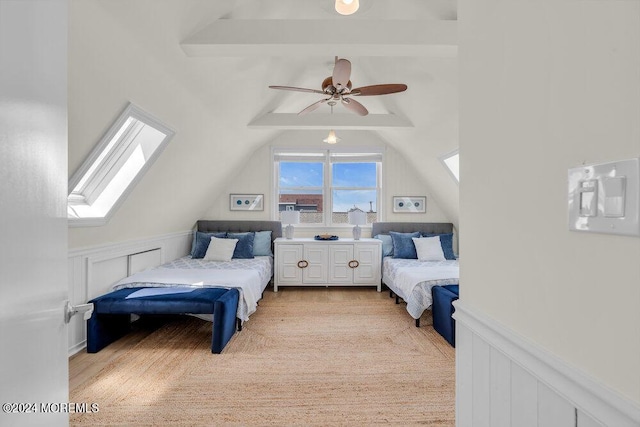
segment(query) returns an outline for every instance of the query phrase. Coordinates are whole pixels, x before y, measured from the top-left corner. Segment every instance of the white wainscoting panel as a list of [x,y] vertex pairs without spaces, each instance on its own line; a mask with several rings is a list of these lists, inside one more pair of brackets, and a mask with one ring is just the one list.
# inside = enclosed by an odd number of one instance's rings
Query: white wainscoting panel
[[530,374],[521,367],[517,365],[512,365],[511,370],[511,388],[512,392],[511,399],[511,421],[513,426],[528,427],[537,427],[537,409],[538,405],[537,398],[537,381],[534,376]]
[[538,381],[538,425],[543,426],[572,426],[576,425],[576,408],[567,400],[563,398],[554,391],[542,383]]
[[490,412],[491,408],[490,401],[490,367],[491,363],[490,356],[491,349],[489,345],[479,337],[475,335],[472,338],[472,347],[473,351],[472,366],[474,378],[472,382],[473,398],[473,414],[472,418],[474,427],[491,427],[490,421]]
[[511,427],[511,409],[511,384],[510,380],[511,372],[511,364],[509,359],[502,353],[495,348],[491,348],[490,360],[490,418],[492,427]]
[[640,406],[607,388],[572,366],[486,316],[470,308],[461,300],[454,302],[456,325],[456,426],[461,427],[476,427],[480,426],[507,427],[640,427]]
[[473,362],[473,350],[472,346],[473,340],[473,334],[469,328],[460,327],[456,329],[456,420],[457,426],[472,426],[472,414],[473,400],[472,377],[474,372],[472,368]]
[[87,272],[87,299],[92,299],[103,294],[110,292],[114,283],[127,276],[128,268],[128,256],[102,257],[91,256],[86,258]]
[[577,424],[581,427],[604,427],[604,425],[596,421],[588,415],[587,415],[581,411],[578,410],[577,415]]
[[[193,232],[185,231],[146,239],[79,249],[69,251],[69,298],[73,305],[82,304],[93,298],[111,291],[112,286],[121,279],[135,272],[159,265],[187,255],[190,250]],[[69,326],[69,356],[74,354],[86,347],[86,323],[81,316],[74,316]]]
[[159,248],[149,250],[147,251],[128,255],[128,275],[131,275],[159,265],[162,263],[162,250]]

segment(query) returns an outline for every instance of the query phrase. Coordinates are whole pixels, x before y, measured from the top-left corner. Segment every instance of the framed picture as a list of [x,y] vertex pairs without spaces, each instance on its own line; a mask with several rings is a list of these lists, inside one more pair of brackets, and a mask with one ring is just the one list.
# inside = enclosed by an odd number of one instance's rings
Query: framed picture
[[255,211],[264,211],[264,203],[263,205],[264,195],[262,194],[230,194],[230,210]]
[[404,196],[393,196],[393,213],[426,213],[426,197]]

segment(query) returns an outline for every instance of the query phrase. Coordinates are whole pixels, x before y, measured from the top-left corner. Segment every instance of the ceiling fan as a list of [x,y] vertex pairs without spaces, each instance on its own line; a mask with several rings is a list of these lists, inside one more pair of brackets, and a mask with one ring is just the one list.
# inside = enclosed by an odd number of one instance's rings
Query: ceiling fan
[[313,111],[321,105],[330,101],[334,101],[329,105],[333,105],[339,101],[349,110],[359,115],[364,116],[368,114],[368,110],[360,103],[351,97],[354,96],[367,96],[391,94],[405,91],[408,85],[402,84],[381,84],[361,87],[352,89],[352,82],[350,81],[351,67],[350,61],[336,57],[332,76],[325,78],[321,86],[322,90],[283,86],[269,86],[269,88],[283,90],[295,91],[313,93],[325,95],[324,98],[310,105],[298,113],[298,115],[303,115]]

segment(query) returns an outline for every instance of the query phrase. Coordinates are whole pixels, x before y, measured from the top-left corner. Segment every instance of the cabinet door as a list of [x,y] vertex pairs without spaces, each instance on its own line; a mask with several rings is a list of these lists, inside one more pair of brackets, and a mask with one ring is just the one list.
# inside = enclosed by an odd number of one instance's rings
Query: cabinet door
[[298,284],[302,283],[302,274],[303,270],[298,266],[298,262],[303,259],[303,245],[287,244],[285,245],[277,245],[275,257],[276,258],[277,278],[277,283],[294,283]]
[[374,244],[356,244],[354,247],[354,257],[358,262],[359,265],[353,271],[354,276],[353,283],[366,283],[377,284],[380,282],[381,266],[381,262],[380,245]]
[[308,263],[306,267],[302,270],[303,282],[306,283],[320,283],[324,284],[327,283],[328,246],[324,244],[304,244],[304,258]]
[[329,247],[329,283],[353,283],[353,269],[349,266],[349,262],[353,260],[354,250],[352,245],[333,245]]

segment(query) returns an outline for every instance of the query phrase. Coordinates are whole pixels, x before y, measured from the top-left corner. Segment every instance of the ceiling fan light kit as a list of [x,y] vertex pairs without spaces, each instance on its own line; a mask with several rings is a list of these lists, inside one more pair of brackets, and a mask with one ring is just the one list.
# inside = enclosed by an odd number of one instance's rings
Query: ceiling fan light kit
[[[339,102],[349,110],[361,116],[366,116],[369,112],[362,104],[351,97],[354,96],[369,96],[391,94],[405,91],[408,85],[402,84],[382,84],[352,88],[352,83],[350,79],[351,71],[351,62],[344,58],[340,59],[336,57],[335,63],[332,76],[325,78],[321,85],[321,90],[286,86],[268,86],[273,89],[321,94],[326,97],[315,102],[298,113],[298,115],[303,115],[315,110],[323,103],[328,103],[332,106]],[[344,0],[337,0],[336,5],[340,2]],[[351,2],[357,4],[357,0]]]
[[359,0],[335,0],[335,10],[342,15],[350,15],[354,13],[358,10],[359,6]]
[[332,130],[334,129],[330,130],[328,135],[327,138],[326,138],[322,141],[329,144],[335,144],[341,140],[341,138],[337,137],[337,136],[334,130]]

